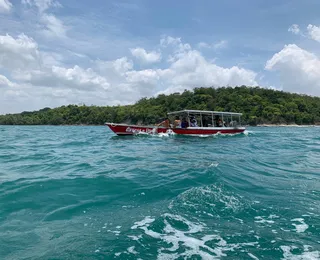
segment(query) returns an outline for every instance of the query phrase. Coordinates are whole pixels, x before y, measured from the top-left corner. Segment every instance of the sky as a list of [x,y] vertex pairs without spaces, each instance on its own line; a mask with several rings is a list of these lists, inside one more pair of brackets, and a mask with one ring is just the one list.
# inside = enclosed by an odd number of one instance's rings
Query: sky
[[93,1],[73,0],[0,0],[0,114],[37,110],[46,107],[55,107],[71,104],[102,105],[115,105],[132,104],[142,98],[191,90],[196,87],[212,87],[248,85],[269,88],[315,96],[320,96],[320,0],[314,0],[216,0],[180,0],[172,1],[134,0],[97,0]]

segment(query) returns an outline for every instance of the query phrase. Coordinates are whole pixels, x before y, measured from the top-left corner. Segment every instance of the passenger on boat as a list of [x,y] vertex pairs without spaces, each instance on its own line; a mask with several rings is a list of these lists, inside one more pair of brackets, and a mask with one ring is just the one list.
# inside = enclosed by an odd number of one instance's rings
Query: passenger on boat
[[157,126],[162,126],[166,128],[169,128],[170,126],[170,122],[168,118],[165,118],[164,121],[160,122],[162,123],[157,124]]
[[189,124],[185,117],[183,119],[182,117],[181,128],[186,128],[190,125]]
[[181,127],[181,121],[178,115],[177,117],[176,115],[173,126],[175,129],[177,127]]
[[197,127],[198,125],[197,126],[197,121],[194,116],[191,116],[190,119],[190,126],[193,127]]

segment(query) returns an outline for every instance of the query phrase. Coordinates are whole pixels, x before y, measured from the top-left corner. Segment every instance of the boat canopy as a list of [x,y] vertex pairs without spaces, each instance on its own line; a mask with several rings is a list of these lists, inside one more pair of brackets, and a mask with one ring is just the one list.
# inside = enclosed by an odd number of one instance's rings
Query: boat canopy
[[197,110],[180,110],[182,111],[177,111],[169,112],[168,115],[181,114],[199,114],[206,115],[204,114],[210,115],[214,114],[215,115],[226,115],[233,116],[231,115],[240,116],[242,115],[242,113],[228,112],[213,111]]

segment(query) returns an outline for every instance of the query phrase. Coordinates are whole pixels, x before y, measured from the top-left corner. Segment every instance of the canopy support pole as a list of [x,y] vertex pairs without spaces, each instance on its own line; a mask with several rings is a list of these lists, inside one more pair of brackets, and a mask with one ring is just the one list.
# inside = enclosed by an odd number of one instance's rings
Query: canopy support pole
[[214,122],[214,114],[212,112],[212,127],[215,127]]

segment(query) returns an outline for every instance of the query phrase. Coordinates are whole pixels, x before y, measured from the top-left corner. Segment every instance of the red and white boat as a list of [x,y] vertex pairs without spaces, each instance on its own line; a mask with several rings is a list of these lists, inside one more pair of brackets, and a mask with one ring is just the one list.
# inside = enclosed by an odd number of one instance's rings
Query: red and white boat
[[241,126],[241,113],[194,110],[182,110],[168,113],[169,118],[174,116],[175,118],[174,123],[170,124],[170,127],[144,126],[123,124],[107,123],[106,124],[112,131],[118,135],[131,135],[145,133],[149,134],[168,133],[174,133],[178,135],[193,135],[197,136],[221,134],[233,134],[242,133],[245,131],[245,127]]

